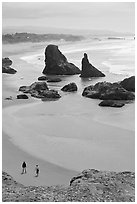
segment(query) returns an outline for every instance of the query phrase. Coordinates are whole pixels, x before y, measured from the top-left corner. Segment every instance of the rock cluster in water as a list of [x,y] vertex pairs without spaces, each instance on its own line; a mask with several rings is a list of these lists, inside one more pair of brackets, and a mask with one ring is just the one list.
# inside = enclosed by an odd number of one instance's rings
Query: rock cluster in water
[[17,71],[9,66],[13,65],[12,64],[12,60],[11,60],[8,58],[2,58],[2,73],[13,74],[15,74]]
[[82,94],[84,96],[89,98],[105,100],[132,100],[136,97],[135,96],[133,93],[126,90],[118,83],[103,82],[99,82],[94,85],[89,86],[85,88]]
[[135,94],[129,91],[128,91],[122,87],[120,83],[101,82],[99,82],[94,85],[89,86],[85,88],[82,94],[83,96],[94,99],[99,99],[104,100],[98,105],[103,106],[116,107],[120,107],[124,106],[125,102],[126,101],[130,101],[135,99]]
[[45,67],[43,71],[44,74],[57,75],[69,75],[80,74],[80,69],[73,64],[74,63],[69,63],[67,60],[67,59],[61,52],[58,48],[58,46],[54,45],[48,45],[45,50]]
[[106,75],[104,74],[96,68],[91,64],[89,62],[88,57],[86,53],[84,53],[84,56],[82,60],[82,71],[80,77],[86,78],[91,77],[103,77]]
[[9,175],[5,172],[2,173],[2,201],[5,202],[135,202],[135,173],[127,171],[123,172],[114,172],[100,171],[93,169],[88,169],[90,170],[85,170],[80,174],[72,178],[70,182],[70,186],[59,186],[61,185],[53,186],[30,186],[26,187],[22,184],[18,183]]
[[55,99],[59,99],[61,97],[58,92],[59,91],[53,90],[49,90],[48,86],[47,86],[46,82],[35,82],[29,86],[21,86],[19,89],[19,91],[22,91],[23,93],[27,93],[31,94],[32,97],[41,98]]

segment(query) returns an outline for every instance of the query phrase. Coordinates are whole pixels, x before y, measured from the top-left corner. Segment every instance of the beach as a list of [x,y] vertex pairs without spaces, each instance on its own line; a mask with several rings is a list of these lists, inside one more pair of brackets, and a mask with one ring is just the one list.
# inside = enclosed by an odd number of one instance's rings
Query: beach
[[[58,83],[52,83],[48,84],[49,88],[58,90],[62,97],[57,101],[46,101],[44,102],[39,99],[29,97],[29,100],[17,100],[16,97],[19,87],[23,85],[29,85],[35,81],[42,75],[42,71],[44,67],[44,50],[48,42],[39,44],[24,44],[22,50],[19,44],[15,45],[16,49],[8,45],[3,45],[3,56],[9,57],[13,62],[12,67],[18,71],[15,75],[9,75],[3,74],[3,109],[2,113],[3,139],[3,161],[2,169],[13,176],[15,180],[25,185],[39,185],[68,184],[71,178],[84,169],[93,169],[115,171],[135,171],[135,102],[130,103],[119,109],[99,107],[98,105],[99,101],[82,97],[82,92],[85,87],[100,81],[108,81],[113,82],[122,80],[129,76],[134,75],[134,41],[130,39],[126,40],[117,40],[85,41],[73,43],[60,43],[59,48],[69,61],[81,68],[81,61],[84,52],[88,53],[89,59],[91,63],[105,73],[107,77],[82,80],[78,75],[70,76],[61,76],[62,81]],[[60,89],[70,82],[75,82],[78,87],[78,93],[63,93]],[[28,173],[25,175],[21,175],[21,162],[26,161],[28,165]],[[40,167],[40,176],[37,178],[34,177],[34,168],[37,163]],[[4,99],[10,96],[14,97],[11,102]]]

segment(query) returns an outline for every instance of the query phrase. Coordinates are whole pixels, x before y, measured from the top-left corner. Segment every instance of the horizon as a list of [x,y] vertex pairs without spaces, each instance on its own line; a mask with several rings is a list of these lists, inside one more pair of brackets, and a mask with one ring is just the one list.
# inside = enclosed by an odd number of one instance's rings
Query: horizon
[[101,32],[103,31],[121,33],[130,33],[135,34],[135,3],[127,2],[123,3],[119,2],[103,2],[105,3],[85,2],[87,3],[81,2],[78,3],[74,2],[69,3],[67,2],[50,2],[52,3],[42,2],[38,3],[34,2],[19,2],[2,2],[2,25],[3,31],[8,30],[16,32],[20,31],[33,32],[48,32],[52,31],[53,33],[57,32],[58,33],[67,33],[71,32],[77,34],[80,30],[81,34],[90,34],[91,31]]

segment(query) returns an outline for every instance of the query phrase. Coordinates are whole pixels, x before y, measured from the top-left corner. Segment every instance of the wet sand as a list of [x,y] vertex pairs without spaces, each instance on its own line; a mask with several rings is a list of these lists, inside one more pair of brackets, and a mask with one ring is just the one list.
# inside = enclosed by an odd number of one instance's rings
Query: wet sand
[[[83,81],[78,93],[74,94],[65,94],[61,92],[62,97],[59,101],[51,102],[43,102],[39,99],[29,98],[29,100],[17,100],[16,97],[20,85],[27,85],[37,80],[37,77],[40,76],[43,68],[36,65],[32,65],[20,59],[23,54],[14,53],[11,57],[13,60],[13,67],[18,70],[17,74],[11,76],[3,75],[3,160],[3,169],[13,176],[18,181],[26,185],[43,185],[64,184],[68,184],[69,180],[79,172],[87,168],[94,168],[102,170],[108,170],[117,171],[130,170],[134,171],[134,107],[134,103],[127,105],[120,110],[98,107],[98,100],[92,100],[82,97],[81,94],[83,87],[90,83],[94,83],[97,81],[91,82]],[[70,78],[63,78],[62,82],[56,85],[56,89],[58,90],[70,80],[77,80],[81,82],[78,76]],[[25,160],[28,164],[28,172],[25,176],[20,174],[21,169],[20,166],[22,161]],[[39,163],[40,169],[40,178],[34,178],[34,166]],[[10,95],[13,95],[13,101],[6,101],[4,98]],[[125,125],[121,125],[122,121]],[[110,76],[109,79],[114,76]],[[10,51],[12,52],[12,47]]]

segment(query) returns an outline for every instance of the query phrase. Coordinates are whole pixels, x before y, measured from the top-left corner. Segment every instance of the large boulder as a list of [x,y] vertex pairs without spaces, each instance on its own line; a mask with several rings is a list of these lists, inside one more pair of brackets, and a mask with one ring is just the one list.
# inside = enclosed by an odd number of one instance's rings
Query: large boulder
[[12,63],[12,62],[13,61],[8,58],[2,58],[2,73],[13,74],[15,74],[17,71],[14,69],[10,67]]
[[118,83],[103,82],[99,82],[94,85],[89,86],[85,88],[82,94],[84,96],[89,98],[105,100],[132,100],[136,97],[135,96],[133,93],[126,90]]
[[69,75],[80,74],[80,69],[73,64],[68,62],[67,59],[61,52],[58,48],[58,46],[54,45],[48,45],[45,50],[45,67],[43,71],[44,74],[57,75]]
[[124,102],[112,100],[103,100],[100,104],[99,102],[99,106],[108,107],[114,107],[119,108],[124,106],[126,104]]
[[84,56],[82,60],[82,71],[80,77],[86,78],[91,77],[103,77],[106,75],[104,74],[96,68],[91,64],[89,62],[88,57],[86,53],[84,53]]
[[127,78],[120,82],[121,86],[125,89],[129,91],[135,92],[135,76],[130,76],[132,77]]
[[35,82],[29,86],[21,86],[19,89],[19,91],[22,91],[23,93],[27,93],[31,94],[32,98],[33,97],[44,99],[44,98],[57,99],[61,97],[57,91],[53,90],[49,90],[48,86],[47,86],[46,82]]
[[78,89],[76,84],[75,83],[71,83],[69,84],[64,86],[61,90],[65,92],[74,92],[78,90],[76,89]]

